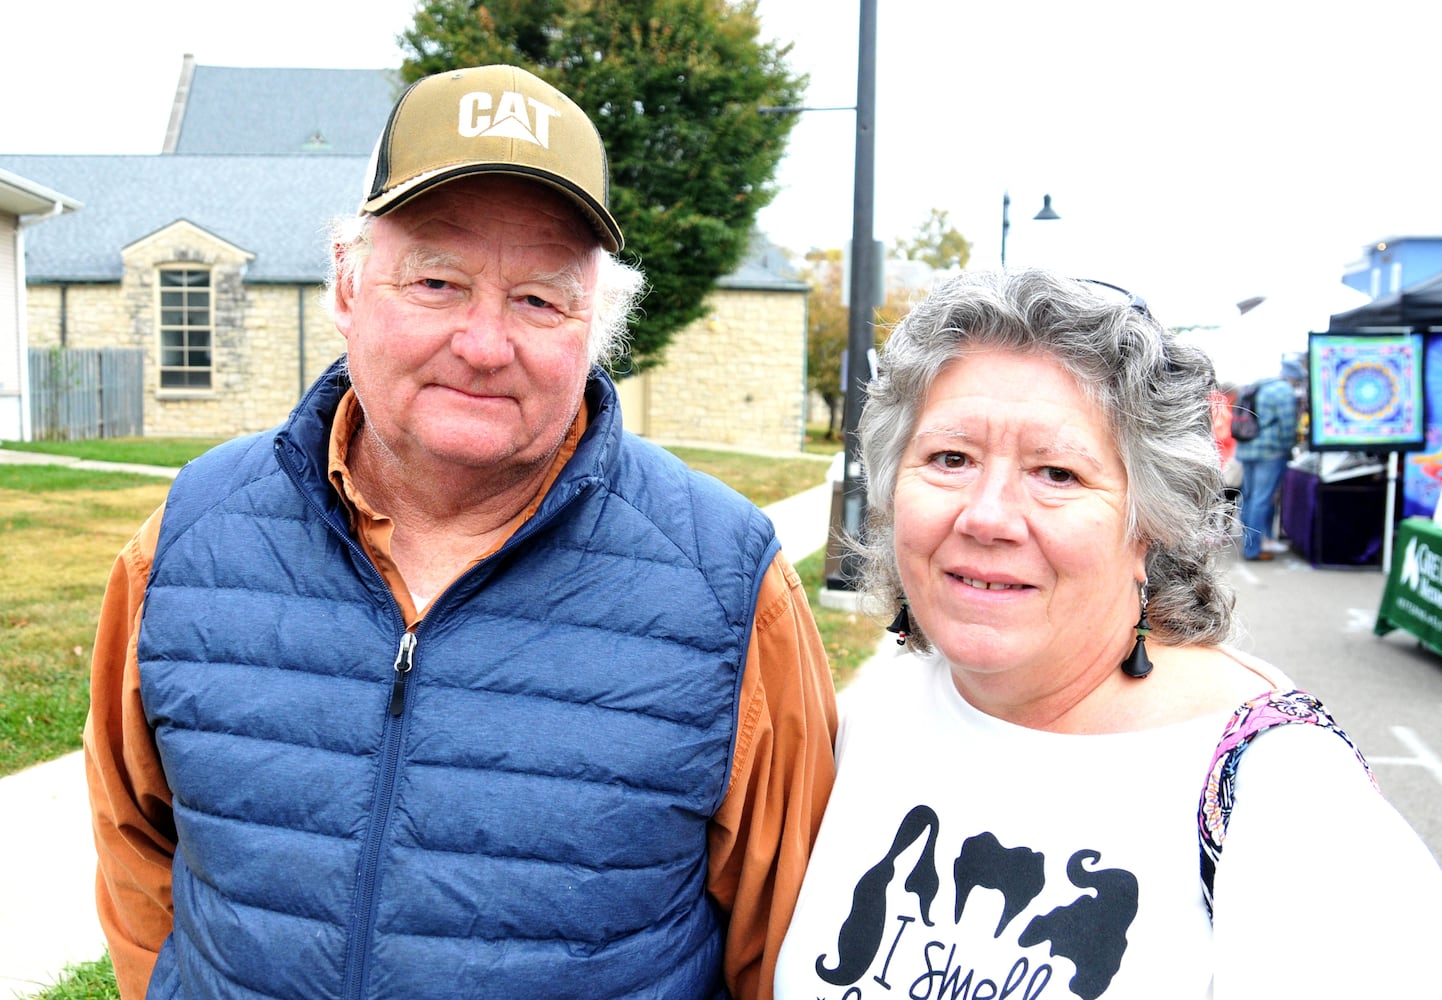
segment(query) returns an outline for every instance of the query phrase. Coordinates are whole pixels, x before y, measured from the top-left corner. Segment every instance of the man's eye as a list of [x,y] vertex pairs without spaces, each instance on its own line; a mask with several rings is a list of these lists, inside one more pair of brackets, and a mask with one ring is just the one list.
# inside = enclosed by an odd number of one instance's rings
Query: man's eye
[[417,283],[428,289],[435,290],[441,290],[447,287],[449,283],[446,280],[438,278],[421,278]]
[[548,308],[551,304],[548,300],[538,295],[528,294],[523,299],[526,305],[535,308]]

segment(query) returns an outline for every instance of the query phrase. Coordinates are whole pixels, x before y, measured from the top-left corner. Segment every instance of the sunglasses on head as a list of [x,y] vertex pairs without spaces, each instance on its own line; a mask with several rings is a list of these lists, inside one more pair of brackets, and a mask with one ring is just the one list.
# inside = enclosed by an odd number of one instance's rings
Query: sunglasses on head
[[1077,278],[1079,282],[1108,289],[1118,293],[1126,299],[1131,308],[1147,319],[1153,319],[1146,302],[1142,297],[1126,289],[1108,282],[1086,278]]

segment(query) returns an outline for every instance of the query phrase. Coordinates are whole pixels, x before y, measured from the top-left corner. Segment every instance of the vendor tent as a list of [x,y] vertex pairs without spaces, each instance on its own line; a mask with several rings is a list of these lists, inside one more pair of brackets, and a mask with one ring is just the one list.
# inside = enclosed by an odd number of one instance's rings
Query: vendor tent
[[1442,326],[1442,275],[1438,275],[1362,306],[1331,316],[1329,329],[1333,331],[1346,331],[1376,327],[1404,328]]
[[1190,329],[1179,334],[1180,338],[1201,347],[1211,357],[1219,381],[1225,385],[1238,386],[1278,374],[1284,358],[1306,354],[1310,332],[1324,329],[1329,318],[1335,310],[1366,301],[1363,294],[1338,283],[1314,282],[1285,288],[1238,303],[1238,315],[1219,327]]

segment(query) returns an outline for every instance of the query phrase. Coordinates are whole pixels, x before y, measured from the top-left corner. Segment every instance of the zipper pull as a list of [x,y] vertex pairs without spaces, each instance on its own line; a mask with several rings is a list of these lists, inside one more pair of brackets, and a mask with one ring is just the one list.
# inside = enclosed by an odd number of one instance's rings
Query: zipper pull
[[404,706],[405,680],[413,665],[413,656],[416,639],[414,632],[408,631],[403,634],[394,664],[395,676],[393,682],[389,711],[392,716],[401,716]]

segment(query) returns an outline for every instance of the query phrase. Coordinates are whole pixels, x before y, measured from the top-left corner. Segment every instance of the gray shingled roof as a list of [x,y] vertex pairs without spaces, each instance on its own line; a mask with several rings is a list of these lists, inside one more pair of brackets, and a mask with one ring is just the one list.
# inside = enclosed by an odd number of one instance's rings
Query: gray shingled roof
[[[254,255],[246,276],[250,282],[322,282],[329,260],[328,224],[335,217],[354,213],[359,203],[369,156],[198,156],[170,155],[87,156],[0,155],[0,167],[81,202],[84,207],[26,232],[27,280],[37,283],[119,281],[123,271],[120,251],[182,218]],[[758,233],[741,265],[718,282],[721,288],[800,291],[807,289],[778,249]]]
[[[253,282],[322,282],[329,257],[328,222],[356,211],[371,151],[394,99],[404,87],[392,70],[230,68],[195,65],[191,77],[173,154],[116,156],[0,155],[0,167],[83,203],[81,210],[26,231],[27,280],[36,283],[118,281],[122,276],[121,249],[183,219],[255,255],[245,277]],[[756,233],[744,262],[717,284],[732,289],[806,291],[782,253]],[[306,151],[307,140],[318,131],[330,148]]]
[[753,231],[746,255],[734,271],[718,279],[716,286],[736,290],[763,290],[805,292],[809,290],[809,285],[800,278],[783,251],[758,231]]
[[0,167],[82,202],[82,209],[26,231],[26,267],[29,282],[118,281],[122,275],[121,249],[182,218],[255,255],[246,275],[253,282],[319,282],[325,277],[329,252],[328,223],[337,216],[353,214],[360,201],[369,156],[193,156],[171,155],[83,156],[0,155]]
[[370,155],[392,104],[405,87],[397,72],[385,70],[242,68],[194,65],[174,152],[178,155],[293,154]]

